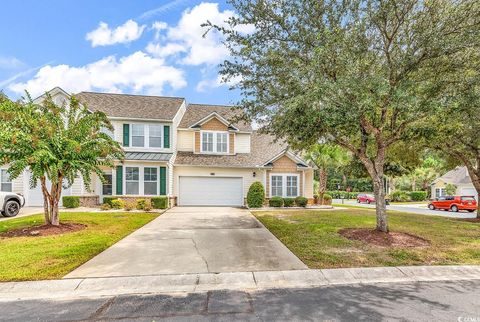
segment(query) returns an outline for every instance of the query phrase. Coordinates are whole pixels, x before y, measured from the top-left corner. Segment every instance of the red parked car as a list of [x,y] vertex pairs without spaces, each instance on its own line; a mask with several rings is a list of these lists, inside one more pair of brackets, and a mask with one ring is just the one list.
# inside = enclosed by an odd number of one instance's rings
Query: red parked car
[[432,210],[438,209],[441,210],[450,210],[454,212],[457,212],[461,210],[465,210],[470,212],[474,212],[477,208],[477,202],[474,196],[443,196],[445,197],[440,197],[430,201],[428,208]]
[[373,195],[369,194],[358,194],[357,199],[357,203],[365,203],[369,204],[371,203],[375,203],[375,197]]

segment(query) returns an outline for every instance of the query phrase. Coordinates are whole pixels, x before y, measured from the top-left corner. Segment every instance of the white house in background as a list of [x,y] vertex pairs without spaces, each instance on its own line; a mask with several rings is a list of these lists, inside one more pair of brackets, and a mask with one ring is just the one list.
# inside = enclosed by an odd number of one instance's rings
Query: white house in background
[[438,178],[431,183],[431,194],[433,198],[435,198],[446,195],[445,188],[447,184],[454,184],[457,188],[456,195],[460,195],[473,196],[478,200],[478,195],[474,187],[466,167],[462,166],[463,167],[458,167],[448,172],[444,175]]
[[[63,195],[80,196],[83,203],[102,202],[104,197],[137,197],[168,196],[174,205],[216,205],[243,206],[250,184],[257,180],[264,184],[267,198],[274,196],[291,197],[304,196],[313,202],[313,168],[299,156],[291,152],[285,144],[275,142],[271,136],[255,132],[250,125],[243,122],[229,122],[236,113],[230,106],[187,104],[184,98],[83,92],[75,95],[90,111],[103,111],[113,124],[114,132],[108,134],[122,145],[125,152],[125,159],[116,161],[113,169],[104,169],[105,184],[93,173],[91,187],[85,188],[81,178],[76,179],[72,186],[64,191]],[[0,190],[24,193],[27,206],[39,206],[44,203],[39,185],[34,189],[29,188],[29,172],[12,181],[8,178],[6,166],[1,169]],[[69,100],[69,94],[57,87],[49,92],[55,102],[60,103]],[[34,101],[40,105],[45,98],[41,96]]]

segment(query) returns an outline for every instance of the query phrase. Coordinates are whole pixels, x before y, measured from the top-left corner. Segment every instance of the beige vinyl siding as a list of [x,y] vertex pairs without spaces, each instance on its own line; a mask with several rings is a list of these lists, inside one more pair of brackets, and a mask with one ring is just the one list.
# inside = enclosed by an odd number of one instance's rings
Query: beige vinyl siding
[[242,133],[237,133],[236,136],[235,149],[235,153],[249,153],[251,152],[250,147],[251,149],[251,136],[250,134]]
[[[21,175],[16,178],[17,179],[12,180],[12,192],[19,193],[24,193],[24,174]],[[27,182],[26,181],[28,187],[28,180]]]
[[194,148],[194,133],[193,131],[179,130],[178,133],[178,139],[177,150],[180,151],[189,152],[193,152]]
[[304,196],[307,198],[313,198],[314,194],[314,190],[313,179],[314,173],[313,169],[310,169],[305,171],[305,191]]

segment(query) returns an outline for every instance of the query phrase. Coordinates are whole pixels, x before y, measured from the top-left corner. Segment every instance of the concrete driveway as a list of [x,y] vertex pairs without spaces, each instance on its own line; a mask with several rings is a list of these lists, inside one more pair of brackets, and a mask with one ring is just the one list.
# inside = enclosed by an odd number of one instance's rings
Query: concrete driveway
[[66,276],[66,278],[150,275],[164,274],[233,272],[248,271],[305,269],[308,268],[274,236],[267,229],[263,227],[249,211],[244,209],[225,207],[177,207],[169,210],[153,221],[136,231]]
[[4,217],[0,215],[0,221],[5,221],[10,220],[16,218],[28,216],[36,214],[42,214],[44,210],[43,207],[25,207],[21,208],[20,212],[17,216],[13,217]]

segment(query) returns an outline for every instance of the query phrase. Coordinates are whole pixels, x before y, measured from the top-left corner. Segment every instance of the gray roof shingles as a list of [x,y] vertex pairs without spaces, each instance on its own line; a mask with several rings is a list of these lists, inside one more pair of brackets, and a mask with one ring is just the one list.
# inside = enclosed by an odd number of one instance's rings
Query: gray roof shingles
[[472,182],[467,169],[465,166],[460,166],[462,167],[457,167],[454,169],[448,172],[434,181],[434,183],[438,181],[439,180],[441,180],[448,184],[460,185],[465,184],[471,184]]
[[165,153],[145,152],[125,152],[125,160],[138,160],[159,161],[169,161],[173,154],[171,153]]
[[[230,121],[241,113],[241,111],[235,109],[231,106],[216,105],[194,104],[188,104],[186,111],[179,125],[179,128],[188,128],[197,123],[201,120],[215,112],[227,120]],[[241,121],[231,124],[241,131],[249,132],[253,131],[251,125]]]
[[258,133],[257,131],[252,132],[251,145],[251,154],[223,155],[211,155],[195,154],[192,152],[178,152],[175,162],[175,165],[188,165],[203,166],[226,167],[245,167],[249,168],[263,165],[286,149],[287,145],[281,142],[274,142],[273,136]]
[[87,108],[93,111],[100,111],[111,117],[160,120],[172,120],[184,102],[184,98],[172,97],[150,96],[122,94],[99,93],[89,92],[82,92],[75,95],[81,103],[87,106]]

